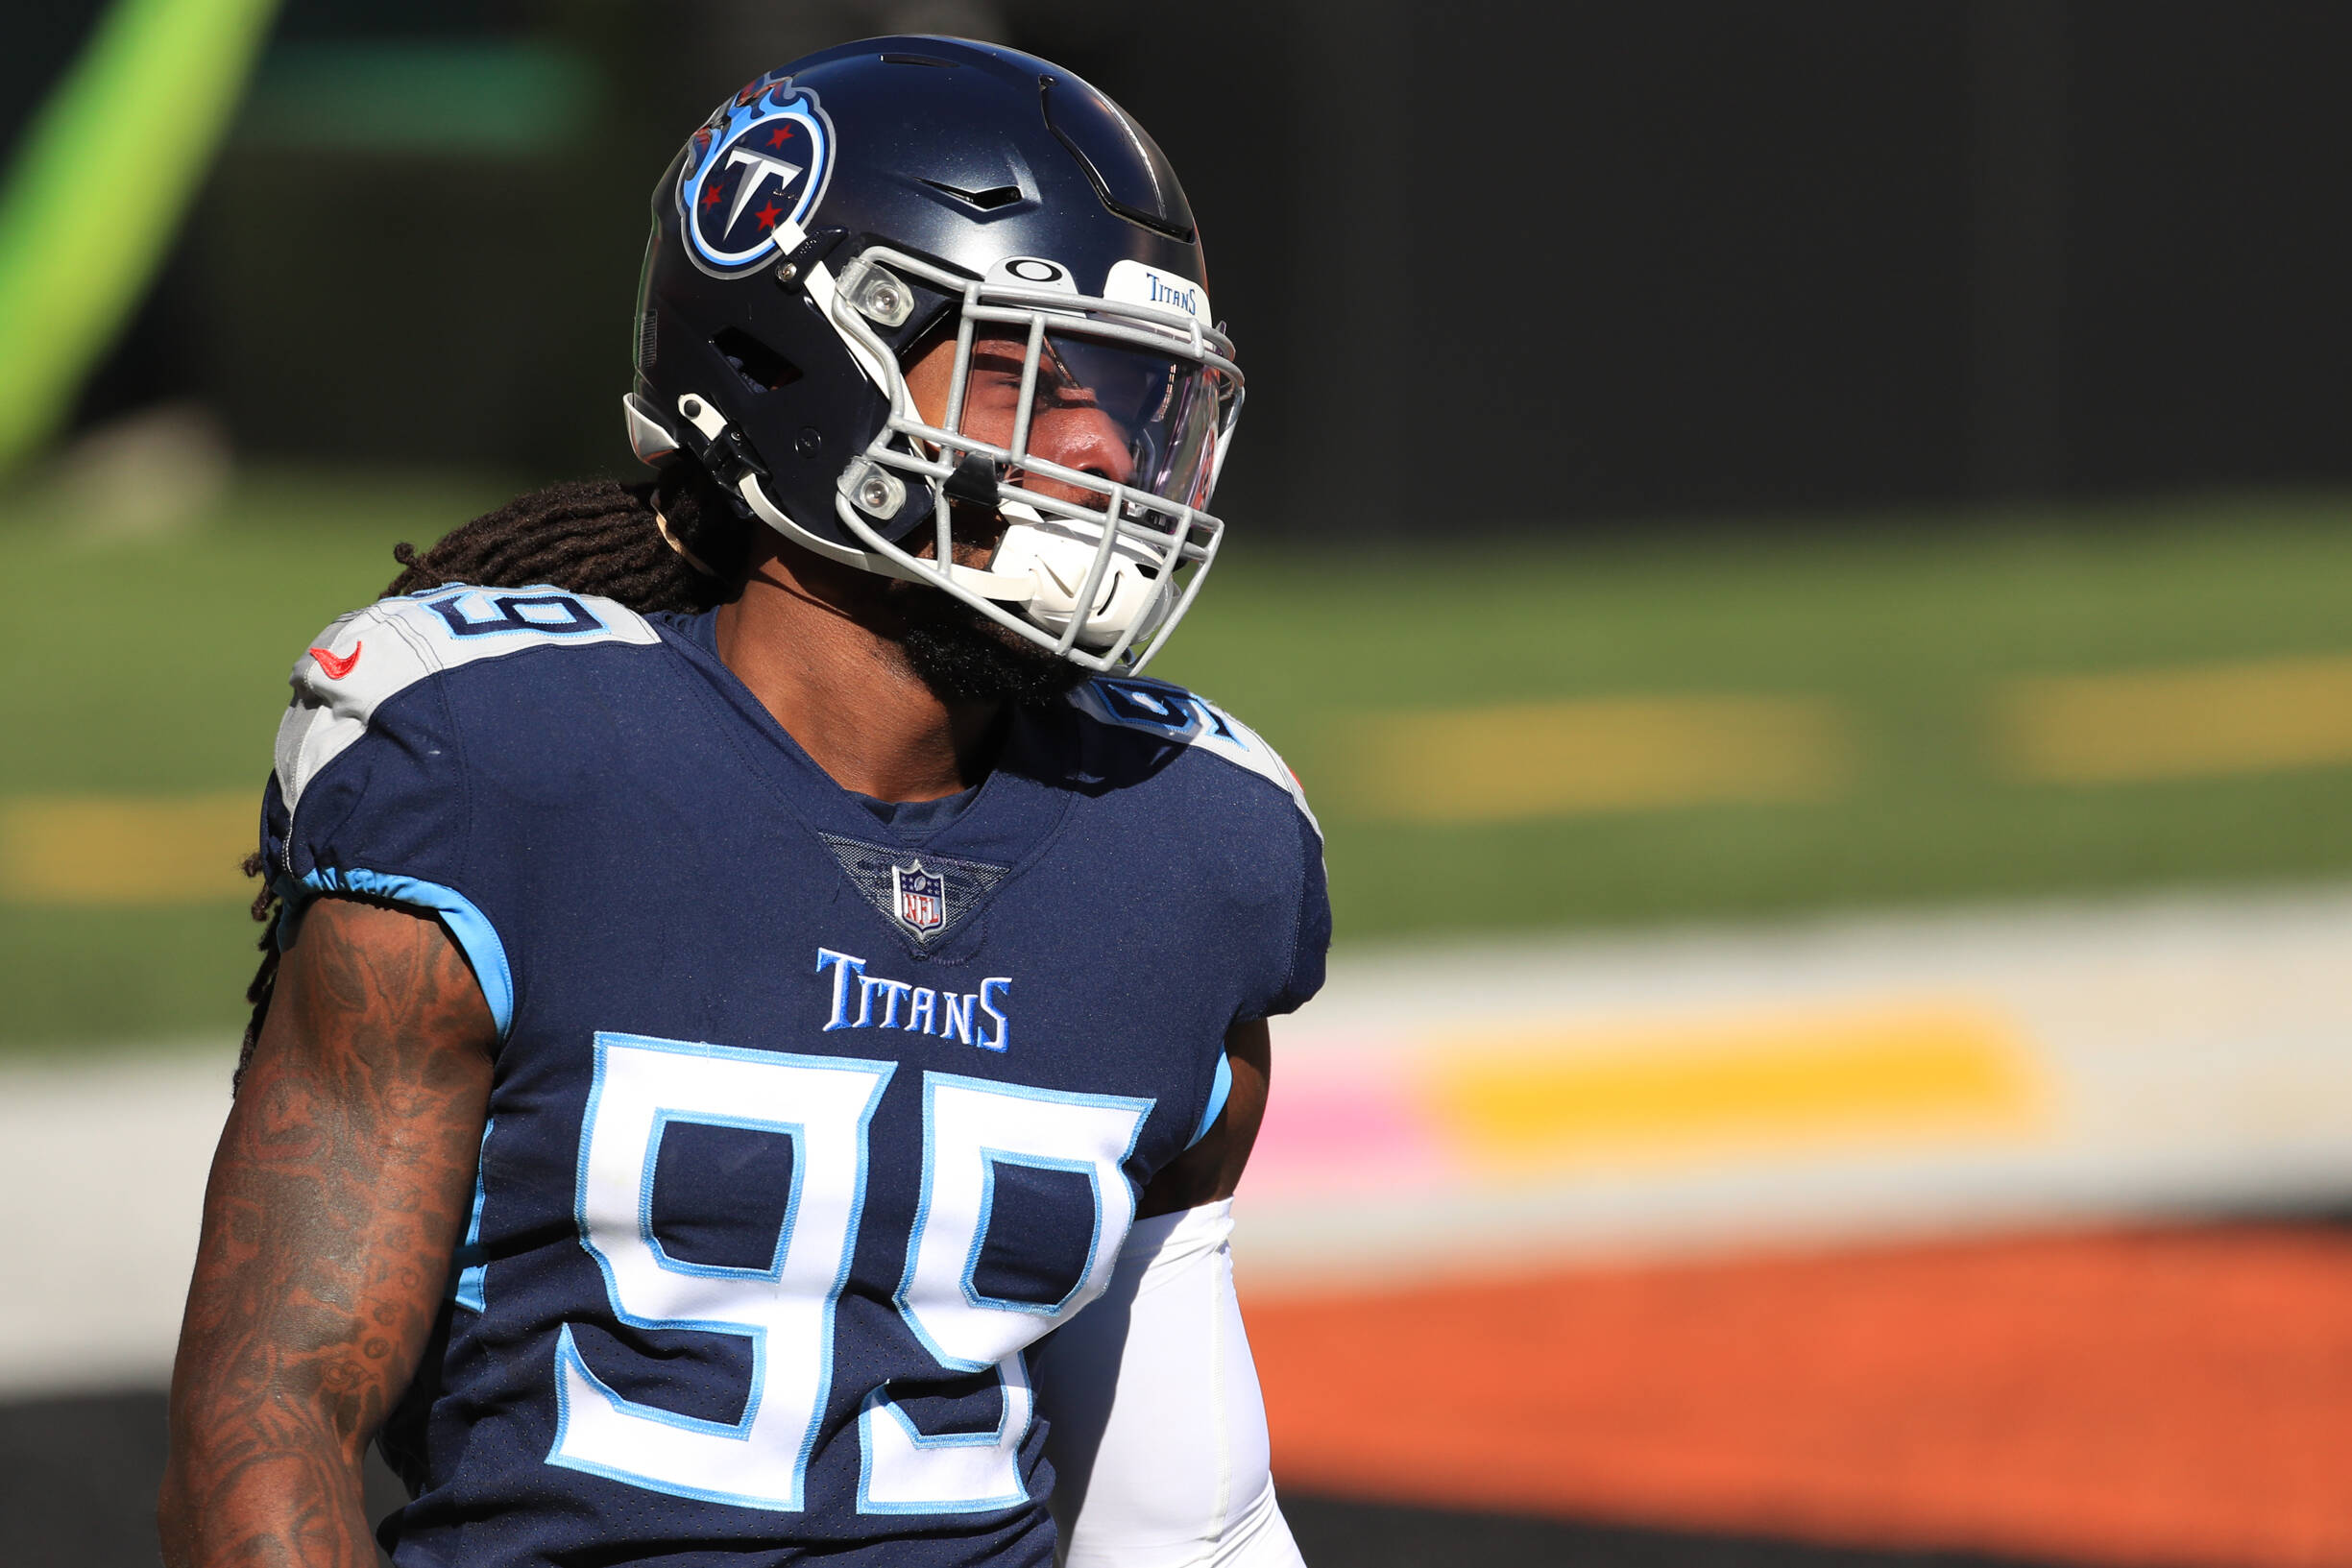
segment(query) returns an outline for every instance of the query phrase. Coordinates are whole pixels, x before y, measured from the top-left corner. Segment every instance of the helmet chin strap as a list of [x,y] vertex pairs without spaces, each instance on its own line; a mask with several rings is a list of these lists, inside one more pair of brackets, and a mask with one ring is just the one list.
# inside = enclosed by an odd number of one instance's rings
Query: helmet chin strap
[[[910,558],[906,562],[880,551],[856,548],[827,540],[799,525],[765,495],[757,472],[747,470],[730,487],[760,519],[784,537],[822,557],[888,578],[925,584],[934,583],[943,577],[982,597],[1013,604],[1025,604],[1037,594],[1034,576],[998,574],[949,563],[934,566]],[[679,413],[709,442],[717,443],[728,423],[708,399],[689,395],[679,398]]]

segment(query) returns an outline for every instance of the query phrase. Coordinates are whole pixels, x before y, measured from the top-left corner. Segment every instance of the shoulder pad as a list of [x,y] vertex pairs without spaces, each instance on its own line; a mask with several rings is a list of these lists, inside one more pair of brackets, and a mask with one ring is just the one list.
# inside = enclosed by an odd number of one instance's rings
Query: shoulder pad
[[298,661],[288,679],[296,694],[279,731],[275,759],[278,780],[290,811],[303,787],[326,764],[359,738],[381,703],[429,676],[472,663],[543,646],[580,646],[614,642],[657,645],[660,636],[644,618],[614,600],[540,586],[498,590],[451,585],[419,595],[384,599],[334,620]]
[[1247,725],[1205,699],[1169,683],[1135,678],[1098,677],[1074,689],[1068,700],[1081,712],[1102,722],[1147,733],[1210,753],[1284,788],[1321,837],[1321,828],[1295,774],[1269,744]]

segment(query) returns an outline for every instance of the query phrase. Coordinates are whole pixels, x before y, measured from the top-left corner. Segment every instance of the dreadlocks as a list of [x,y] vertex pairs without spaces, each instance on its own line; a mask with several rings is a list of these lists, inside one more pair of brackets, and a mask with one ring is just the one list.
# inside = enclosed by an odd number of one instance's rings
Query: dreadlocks
[[[681,460],[665,469],[656,480],[626,484],[611,479],[570,481],[527,494],[451,531],[421,555],[407,543],[397,543],[391,553],[402,569],[384,590],[384,596],[410,594],[456,582],[494,588],[548,585],[577,593],[612,598],[637,613],[704,611],[733,595],[751,540],[749,516],[691,462]],[[259,965],[245,996],[252,1008],[234,1081],[241,1081],[270,1007],[279,962],[279,938],[285,910],[257,851],[243,861],[245,875],[264,880],[250,908],[254,919],[264,924]]]

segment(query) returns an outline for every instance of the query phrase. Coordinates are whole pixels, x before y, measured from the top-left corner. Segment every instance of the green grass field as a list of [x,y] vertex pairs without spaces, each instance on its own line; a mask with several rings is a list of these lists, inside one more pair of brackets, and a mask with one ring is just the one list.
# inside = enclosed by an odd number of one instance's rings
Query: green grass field
[[[1499,544],[1370,554],[1237,545],[1156,672],[1196,687],[1254,724],[1285,753],[1322,809],[1342,943],[1429,933],[1747,917],[1815,908],[2338,877],[2352,871],[2352,766],[2089,786],[2013,783],[1995,768],[1985,740],[1987,703],[2001,679],[2352,651],[2352,504],[2267,498],[2038,518],[1853,519],[1571,544]],[[481,486],[275,475],[248,479],[212,520],[163,540],[93,543],[24,508],[0,519],[9,570],[0,628],[0,796],[188,793],[260,784],[289,664],[324,622],[382,586],[394,539],[424,540],[500,495]],[[1557,698],[1682,694],[1828,697],[1849,715],[1856,760],[1850,786],[1815,803],[1689,806],[1474,825],[1388,823],[1353,815],[1350,737],[1365,714]],[[0,904],[0,1040],[24,1047],[220,1031],[237,1025],[254,931],[234,903],[174,908],[77,910]]]

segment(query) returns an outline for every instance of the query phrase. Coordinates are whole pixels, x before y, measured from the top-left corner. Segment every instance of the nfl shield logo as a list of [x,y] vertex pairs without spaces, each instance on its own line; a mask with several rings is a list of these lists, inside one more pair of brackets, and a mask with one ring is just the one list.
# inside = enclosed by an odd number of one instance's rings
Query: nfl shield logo
[[945,923],[944,880],[937,875],[926,871],[918,858],[911,866],[893,866],[891,870],[897,919],[918,936],[928,936],[940,930]]

